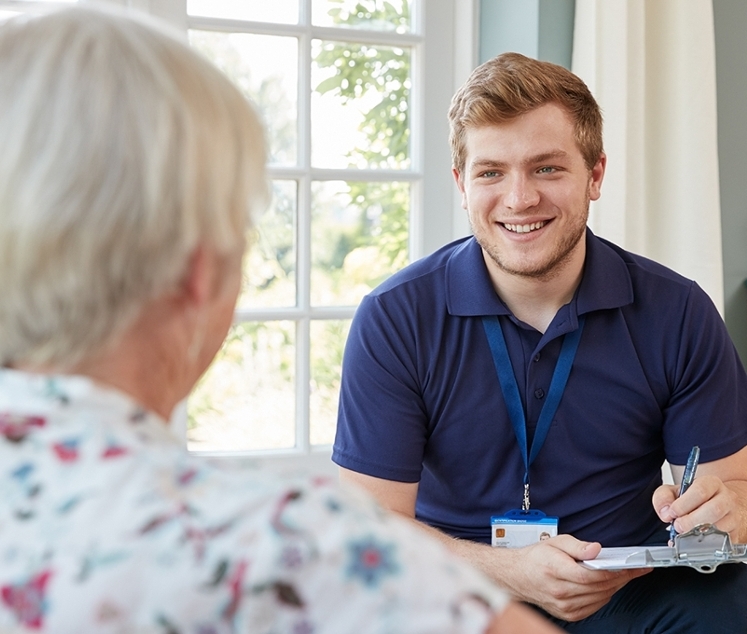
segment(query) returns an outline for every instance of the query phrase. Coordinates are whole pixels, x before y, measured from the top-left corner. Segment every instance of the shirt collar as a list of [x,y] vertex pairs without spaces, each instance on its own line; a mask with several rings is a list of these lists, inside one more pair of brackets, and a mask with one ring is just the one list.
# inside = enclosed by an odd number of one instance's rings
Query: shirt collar
[[[633,303],[633,287],[627,265],[611,244],[597,237],[587,227],[586,238],[586,255],[583,278],[569,308],[571,320],[576,325],[578,315],[598,310],[617,308]],[[495,292],[483,258],[482,249],[473,237],[460,244],[449,257],[445,268],[447,309],[449,314],[458,316],[510,315],[510,311]]]

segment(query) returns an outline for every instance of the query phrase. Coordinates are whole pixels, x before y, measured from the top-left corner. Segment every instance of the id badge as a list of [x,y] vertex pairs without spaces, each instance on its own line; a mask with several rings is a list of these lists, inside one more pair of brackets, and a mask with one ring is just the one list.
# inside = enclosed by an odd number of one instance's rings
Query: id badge
[[558,535],[558,518],[549,516],[538,510],[530,510],[524,511],[516,509],[501,515],[491,517],[491,543],[492,547],[513,548],[521,548]]

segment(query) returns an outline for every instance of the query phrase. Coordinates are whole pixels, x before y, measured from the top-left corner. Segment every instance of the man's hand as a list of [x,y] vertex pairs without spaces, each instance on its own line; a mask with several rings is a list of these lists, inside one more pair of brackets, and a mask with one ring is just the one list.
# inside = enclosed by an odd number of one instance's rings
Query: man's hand
[[676,485],[663,485],[657,488],[652,497],[653,506],[661,520],[668,523],[673,522],[677,533],[686,532],[701,524],[713,524],[720,530],[729,533],[733,543],[742,543],[747,540],[747,447],[723,459],[700,464],[693,482],[686,492],[679,498],[678,493],[684,467],[672,464],[672,471]]
[[679,486],[673,485],[663,485],[654,492],[653,505],[662,521],[669,523],[673,521],[675,529],[678,533],[684,533],[701,524],[713,524],[720,530],[729,533],[734,541],[738,541],[745,524],[745,509],[739,494],[716,476],[707,475],[697,478],[682,496],[678,498]]
[[[517,598],[539,606],[552,615],[567,621],[576,621],[591,615],[607,603],[613,594],[632,579],[648,573],[651,569],[641,569],[618,571],[601,571],[588,569],[580,565],[577,561],[596,558],[601,548],[600,544],[580,541],[569,535],[561,535],[521,549],[492,549],[496,557],[495,567],[492,576]],[[500,576],[509,572],[502,581]]]

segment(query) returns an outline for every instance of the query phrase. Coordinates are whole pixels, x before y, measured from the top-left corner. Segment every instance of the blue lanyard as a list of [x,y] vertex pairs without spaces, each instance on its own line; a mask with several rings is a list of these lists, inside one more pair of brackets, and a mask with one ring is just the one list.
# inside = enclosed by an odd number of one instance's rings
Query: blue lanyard
[[529,468],[543,446],[567,383],[582,333],[585,321],[584,317],[579,318],[579,325],[576,330],[565,335],[558,360],[552,377],[546,400],[541,410],[530,452],[527,445],[526,418],[501,326],[497,317],[485,316],[483,323],[508,412],[520,449],[525,467],[524,486],[524,498],[522,510],[529,511]]

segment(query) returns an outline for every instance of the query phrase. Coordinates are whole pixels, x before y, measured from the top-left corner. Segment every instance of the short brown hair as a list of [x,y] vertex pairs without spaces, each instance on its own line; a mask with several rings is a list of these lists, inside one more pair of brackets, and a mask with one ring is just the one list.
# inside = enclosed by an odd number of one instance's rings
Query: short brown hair
[[600,108],[586,85],[580,78],[561,66],[548,62],[535,60],[516,53],[504,53],[484,63],[475,69],[465,83],[453,97],[449,113],[451,150],[453,167],[460,171],[464,169],[465,159],[465,132],[469,128],[503,123],[548,103],[556,103],[564,108],[570,115],[575,127],[575,139],[588,168],[592,169],[603,151],[602,130],[602,117]]

